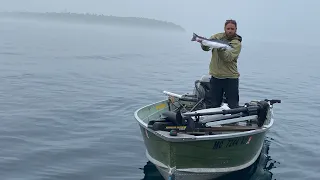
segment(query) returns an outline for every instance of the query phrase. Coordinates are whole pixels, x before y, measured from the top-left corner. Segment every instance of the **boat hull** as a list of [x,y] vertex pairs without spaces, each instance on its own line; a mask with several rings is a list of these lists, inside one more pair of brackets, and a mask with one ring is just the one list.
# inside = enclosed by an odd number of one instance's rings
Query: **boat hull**
[[226,136],[216,139],[190,140],[182,141],[168,141],[155,132],[140,124],[141,135],[142,134],[147,151],[147,158],[154,164],[155,164],[161,174],[167,179],[171,174],[175,174],[175,179],[179,179],[180,177],[185,176],[183,179],[189,178],[196,179],[195,177],[202,179],[212,179],[220,176],[224,174],[243,169],[253,164],[259,155],[264,141],[266,131],[262,131],[258,133],[245,134],[234,137]]

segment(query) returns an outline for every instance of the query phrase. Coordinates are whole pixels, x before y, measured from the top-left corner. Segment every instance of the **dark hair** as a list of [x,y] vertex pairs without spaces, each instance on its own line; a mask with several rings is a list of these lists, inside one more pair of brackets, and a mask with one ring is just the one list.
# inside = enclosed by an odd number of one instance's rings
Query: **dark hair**
[[230,20],[226,20],[225,25],[225,26],[230,23],[235,25],[236,29],[237,28],[237,24],[236,20],[228,19]]

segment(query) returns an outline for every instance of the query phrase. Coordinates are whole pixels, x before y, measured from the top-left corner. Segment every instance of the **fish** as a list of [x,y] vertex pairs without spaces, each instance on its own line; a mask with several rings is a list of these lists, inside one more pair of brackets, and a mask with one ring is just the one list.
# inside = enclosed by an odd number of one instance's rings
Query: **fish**
[[196,41],[200,43],[205,46],[207,46],[213,49],[219,49],[230,50],[234,48],[226,41],[215,39],[210,39],[203,37],[200,36],[195,33],[193,33],[193,37],[192,37],[191,41]]

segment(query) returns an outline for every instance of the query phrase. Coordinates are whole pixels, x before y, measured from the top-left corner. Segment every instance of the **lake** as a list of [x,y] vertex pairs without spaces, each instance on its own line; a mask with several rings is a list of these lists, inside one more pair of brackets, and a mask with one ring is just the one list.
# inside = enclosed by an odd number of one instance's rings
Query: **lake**
[[[49,179],[56,180],[162,179],[157,171],[145,156],[145,147],[137,124],[133,115],[134,111],[142,106],[167,97],[161,91],[166,90],[180,94],[193,91],[194,81],[208,73],[210,53],[202,51],[198,43],[190,41],[193,32],[179,32],[151,29],[128,28],[94,25],[25,21],[1,19],[0,34],[0,117],[2,124],[0,128],[0,173],[3,180],[20,179],[28,180]],[[320,64],[316,53],[320,45],[296,46],[291,42],[279,44],[270,42],[247,42],[243,36],[243,48],[239,59],[240,81],[240,103],[268,98],[281,99],[282,103],[275,106],[275,123],[268,135],[264,152],[261,156],[261,161],[248,177],[249,172],[241,172],[242,179],[315,180],[320,178],[319,124],[320,110]],[[233,179],[238,175],[224,178]]]

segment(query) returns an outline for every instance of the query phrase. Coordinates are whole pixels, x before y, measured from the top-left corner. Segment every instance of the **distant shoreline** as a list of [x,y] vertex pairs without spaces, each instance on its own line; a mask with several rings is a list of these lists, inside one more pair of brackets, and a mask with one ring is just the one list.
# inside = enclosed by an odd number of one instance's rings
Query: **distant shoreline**
[[23,19],[46,20],[53,20],[63,22],[71,22],[91,24],[112,25],[125,26],[138,27],[163,29],[167,29],[185,32],[185,29],[179,25],[170,22],[158,20],[139,17],[123,17],[108,15],[100,15],[87,13],[81,14],[82,13],[60,12],[47,12],[43,13],[39,12],[0,12],[0,18],[16,18]]

